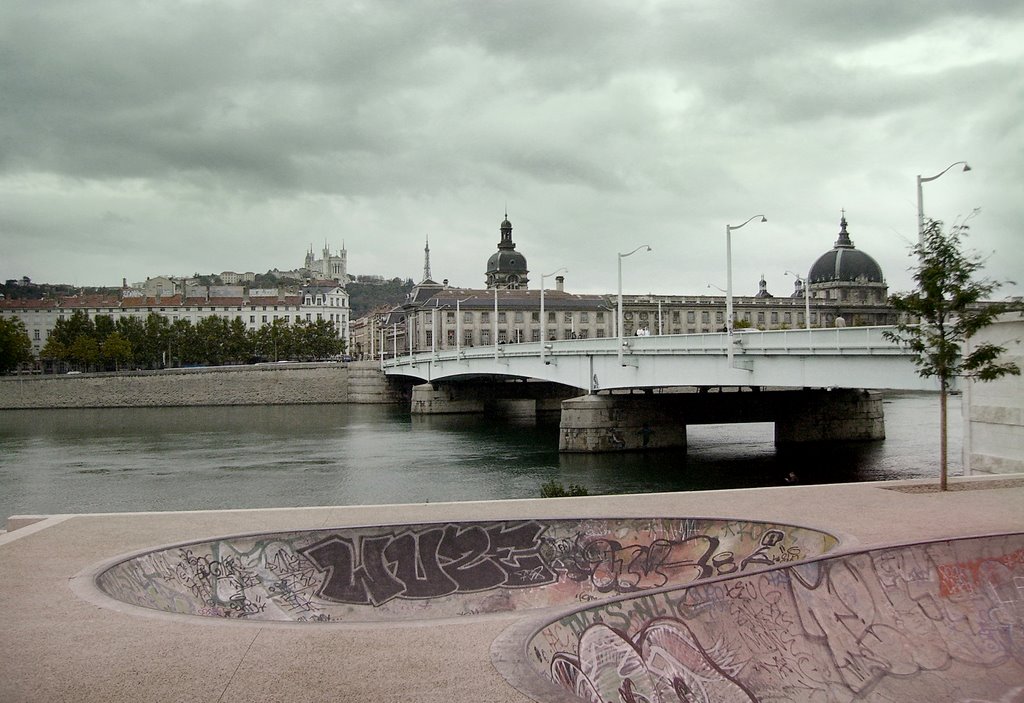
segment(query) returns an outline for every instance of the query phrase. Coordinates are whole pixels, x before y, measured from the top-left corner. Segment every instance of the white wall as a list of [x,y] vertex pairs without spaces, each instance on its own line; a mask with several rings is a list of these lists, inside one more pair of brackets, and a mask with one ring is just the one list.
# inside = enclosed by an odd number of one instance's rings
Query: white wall
[[[974,382],[964,384],[965,429],[964,454],[965,473],[978,474],[1024,472],[1024,376],[1006,376],[988,383]],[[1009,313],[1003,315],[992,325],[978,333],[972,343],[993,342],[1007,349],[1001,360],[1015,362],[1024,372],[1024,315],[1020,313]]]

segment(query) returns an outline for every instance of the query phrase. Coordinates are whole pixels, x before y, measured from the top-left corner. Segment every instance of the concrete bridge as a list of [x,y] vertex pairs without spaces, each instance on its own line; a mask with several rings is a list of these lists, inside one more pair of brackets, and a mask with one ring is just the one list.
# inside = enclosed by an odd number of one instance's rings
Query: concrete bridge
[[733,353],[729,355],[727,334],[676,335],[627,338],[620,349],[618,338],[578,339],[413,353],[381,362],[385,373],[393,377],[411,377],[425,382],[413,388],[411,410],[415,414],[483,412],[500,415],[521,415],[554,410],[561,412],[559,448],[565,452],[607,452],[686,447],[686,425],[739,422],[774,422],[777,443],[883,439],[885,435],[881,395],[869,389],[938,390],[934,380],[919,378],[911,355],[882,336],[888,327],[844,328],[739,332],[733,336]]
[[409,376],[426,382],[471,380],[483,377],[543,380],[592,392],[620,389],[647,389],[685,386],[708,387],[738,386],[808,388],[855,388],[921,390],[939,390],[936,380],[919,378],[910,353],[883,337],[883,333],[893,327],[849,327],[837,328],[735,332],[733,339],[733,353],[730,365],[727,333],[626,337],[620,354],[617,338],[577,339],[464,348],[413,353],[382,361],[383,369],[388,376]]

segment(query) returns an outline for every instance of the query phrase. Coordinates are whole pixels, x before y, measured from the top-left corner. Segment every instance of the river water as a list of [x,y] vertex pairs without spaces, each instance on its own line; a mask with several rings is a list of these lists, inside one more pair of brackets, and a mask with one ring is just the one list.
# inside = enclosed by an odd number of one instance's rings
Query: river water
[[[505,422],[477,416],[413,417],[395,406],[348,405],[0,411],[0,521],[13,514],[211,509],[428,502],[539,497],[541,483],[552,480],[584,486],[590,494],[699,490],[779,485],[791,470],[801,483],[823,483],[937,476],[938,457],[938,398],[928,394],[898,394],[885,397],[887,440],[863,443],[835,443],[783,449],[774,447],[772,423],[689,426],[687,450],[615,455],[560,455],[557,450],[557,418],[551,421]],[[950,402],[950,476],[962,473],[962,425],[958,396]]]

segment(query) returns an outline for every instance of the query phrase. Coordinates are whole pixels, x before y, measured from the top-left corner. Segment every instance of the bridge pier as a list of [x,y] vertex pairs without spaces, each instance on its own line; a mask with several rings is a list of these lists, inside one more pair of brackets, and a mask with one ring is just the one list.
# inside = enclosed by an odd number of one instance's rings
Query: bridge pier
[[604,394],[583,396],[563,401],[559,437],[559,450],[563,452],[613,452],[687,447],[686,426],[692,424],[775,422],[775,444],[826,441],[880,440],[885,438],[881,393],[850,389],[762,391],[756,390],[741,392],[737,389],[730,392],[686,392],[647,394]]
[[850,389],[818,390],[791,391],[799,397],[781,400],[775,414],[775,443],[780,444],[825,441],[865,441],[885,439],[884,415],[882,394],[876,391]]
[[562,400],[579,393],[579,389],[549,382],[529,381],[491,381],[480,383],[452,383],[440,382],[420,384],[412,387],[411,414],[419,415],[482,413],[506,417],[525,417],[547,412],[560,412]]
[[664,400],[672,397],[667,395],[588,395],[563,401],[559,437],[559,451],[591,453],[686,447],[686,425],[671,403]]

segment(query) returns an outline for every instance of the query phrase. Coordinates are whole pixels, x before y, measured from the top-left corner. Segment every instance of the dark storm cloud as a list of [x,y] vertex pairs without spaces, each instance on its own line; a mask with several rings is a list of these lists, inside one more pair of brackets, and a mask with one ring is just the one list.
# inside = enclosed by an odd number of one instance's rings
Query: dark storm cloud
[[[423,229],[430,228],[436,275],[476,284],[506,202],[511,202],[519,245],[539,269],[574,260],[578,285],[607,290],[609,253],[633,238],[651,239],[662,251],[648,280],[664,279],[666,290],[693,289],[721,276],[720,227],[750,209],[771,210],[775,243],[737,262],[781,269],[803,266],[831,243],[840,206],[858,213],[862,245],[877,256],[880,241],[898,258],[913,227],[913,175],[964,158],[980,161],[974,177],[929,187],[929,203],[947,219],[982,204],[998,241],[1019,211],[1010,204],[1020,184],[1024,84],[1019,47],[1024,16],[1020,3],[658,2],[350,2],[284,5],[254,2],[4,2],[0,17],[0,196],[14,203],[0,222],[5,241],[18,244],[12,266],[55,261],[45,254],[75,232],[98,251],[122,253],[114,268],[138,277],[183,269],[266,268],[298,264],[307,241],[347,240],[353,271],[415,276],[421,265]],[[150,247],[160,255],[138,259]]]

